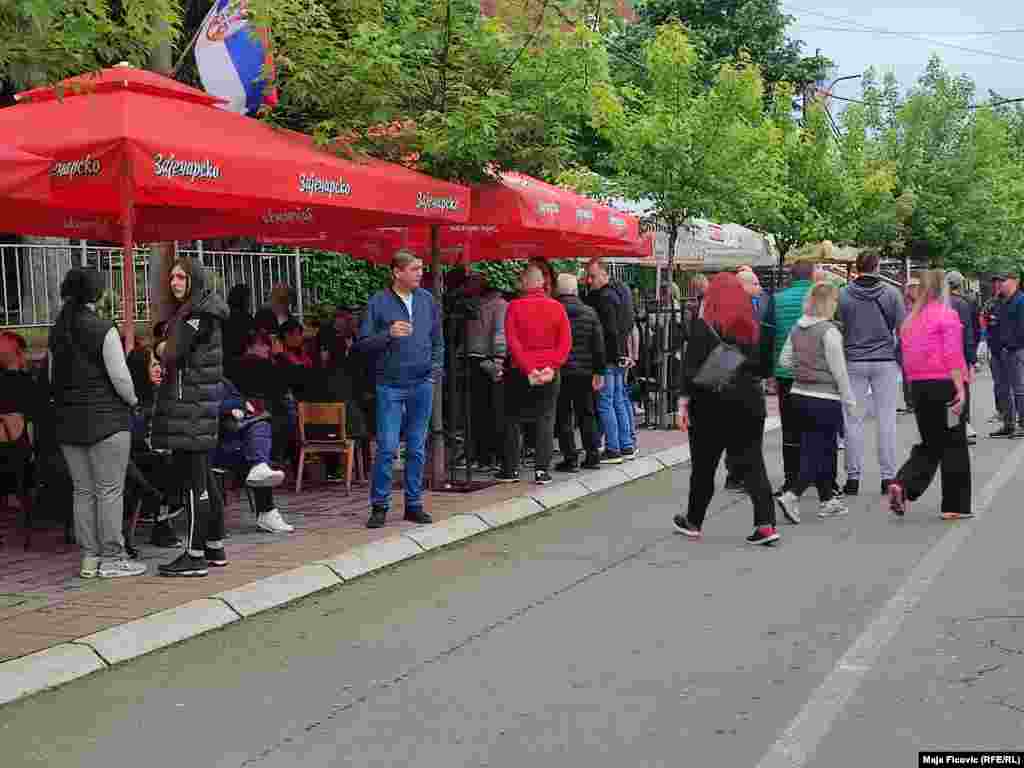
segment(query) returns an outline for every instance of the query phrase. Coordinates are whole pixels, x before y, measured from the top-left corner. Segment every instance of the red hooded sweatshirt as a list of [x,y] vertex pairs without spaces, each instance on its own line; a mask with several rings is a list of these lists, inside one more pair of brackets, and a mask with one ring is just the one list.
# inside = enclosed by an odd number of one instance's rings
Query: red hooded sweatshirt
[[508,307],[505,325],[507,344],[513,365],[525,375],[547,367],[557,371],[565,364],[572,347],[571,328],[564,306],[560,302],[545,295],[542,287],[529,292],[525,297],[513,300]]

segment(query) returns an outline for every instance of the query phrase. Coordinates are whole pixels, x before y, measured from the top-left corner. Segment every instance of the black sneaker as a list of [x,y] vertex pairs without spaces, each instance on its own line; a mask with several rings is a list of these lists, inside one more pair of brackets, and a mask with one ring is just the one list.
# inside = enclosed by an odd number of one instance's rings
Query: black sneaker
[[582,469],[587,470],[595,470],[600,468],[600,456],[595,454],[591,456],[587,456],[581,466]]
[[541,485],[546,485],[552,483],[553,479],[549,472],[545,470],[537,470],[535,473],[535,483]]
[[227,566],[228,562],[225,551],[223,547],[211,549],[208,546],[205,550],[205,557],[207,564],[211,567],[222,568]]
[[630,461],[635,459],[640,455],[638,450],[635,446],[628,449],[624,449],[619,453],[624,461]]
[[495,480],[499,483],[514,483],[519,482],[520,476],[518,471],[508,472],[502,470],[495,476]]
[[603,465],[620,464],[623,462],[623,458],[620,452],[614,451],[606,451],[599,457],[599,463]]
[[992,438],[1013,439],[1016,435],[1016,431],[1013,427],[1005,426],[1000,429],[990,433],[989,437]]
[[558,472],[573,473],[579,472],[579,467],[575,461],[565,460],[555,465],[554,469]]
[[726,477],[725,487],[724,485],[726,491],[741,493],[745,491],[745,488],[743,482],[737,478],[733,477]]
[[757,545],[772,545],[781,538],[776,529],[771,526],[762,526],[755,529],[751,535],[746,538],[747,543]]
[[371,510],[366,526],[366,527],[371,529],[384,527],[386,523],[386,517],[387,511],[382,507],[373,506]]
[[692,524],[684,514],[676,514],[673,519],[673,524],[676,531],[692,539],[696,539],[701,538],[702,534],[701,530]]
[[158,571],[161,576],[174,577],[204,577],[208,575],[208,569],[206,560],[202,557],[195,557],[184,551],[178,558],[168,564],[162,564],[158,566]]
[[433,521],[432,516],[421,507],[407,509],[404,515],[404,519],[405,521],[423,525],[432,523]]
[[848,479],[843,489],[843,496],[857,496],[859,493],[859,479]]

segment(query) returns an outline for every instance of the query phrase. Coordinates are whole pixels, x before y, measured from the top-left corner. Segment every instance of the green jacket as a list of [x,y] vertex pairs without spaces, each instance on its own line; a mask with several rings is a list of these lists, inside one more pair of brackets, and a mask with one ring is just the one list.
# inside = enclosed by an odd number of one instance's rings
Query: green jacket
[[772,327],[770,331],[773,337],[774,355],[774,374],[776,378],[793,380],[794,376],[793,371],[780,365],[781,352],[792,329],[804,312],[804,303],[813,285],[810,280],[799,280],[792,283],[790,287],[775,294],[770,308],[771,316],[767,318]]

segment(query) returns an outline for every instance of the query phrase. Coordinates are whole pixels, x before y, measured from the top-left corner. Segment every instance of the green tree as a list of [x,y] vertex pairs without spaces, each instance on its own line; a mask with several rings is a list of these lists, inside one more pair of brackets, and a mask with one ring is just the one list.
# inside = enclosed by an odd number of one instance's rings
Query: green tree
[[125,58],[138,66],[147,61],[151,50],[163,43],[176,38],[180,31],[182,16],[178,0],[32,0],[0,0],[0,79],[15,89],[56,81],[65,77],[111,65]]
[[595,127],[611,142],[611,162],[618,174],[613,183],[619,193],[630,199],[650,200],[657,220],[668,229],[670,253],[674,253],[675,243],[687,218],[705,216],[746,224],[770,220],[783,192],[782,134],[763,110],[763,84],[758,67],[745,59],[722,65],[709,90],[698,79],[699,58],[683,26],[675,22],[661,26],[643,52],[651,86],[644,90],[629,86],[603,89],[594,116]]

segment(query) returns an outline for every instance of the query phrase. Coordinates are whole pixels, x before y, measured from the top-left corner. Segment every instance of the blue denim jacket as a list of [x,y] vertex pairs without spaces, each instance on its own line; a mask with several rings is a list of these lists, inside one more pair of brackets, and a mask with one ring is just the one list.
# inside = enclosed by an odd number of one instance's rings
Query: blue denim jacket
[[[411,318],[404,302],[393,289],[389,288],[372,295],[359,330],[358,349],[374,356],[376,385],[405,386],[420,383],[429,378],[440,379],[444,364],[444,342],[439,309],[428,291],[418,288],[413,295],[413,309]],[[412,322],[413,335],[403,338],[392,338],[389,333],[391,324],[397,321]]]

